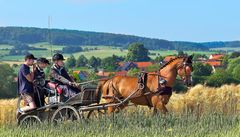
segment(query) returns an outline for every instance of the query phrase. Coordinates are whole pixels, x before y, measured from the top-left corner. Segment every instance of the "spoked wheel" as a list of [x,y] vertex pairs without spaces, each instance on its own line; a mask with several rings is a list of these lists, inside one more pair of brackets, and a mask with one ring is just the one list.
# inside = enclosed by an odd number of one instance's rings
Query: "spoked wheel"
[[106,114],[104,110],[97,110],[83,111],[80,109],[79,110],[80,116],[84,119],[93,119],[100,118],[104,116],[106,115],[104,114]]
[[104,116],[105,116],[106,112],[107,111],[101,110],[91,110],[93,111],[89,111],[87,119],[88,118],[89,119],[100,118]]
[[70,106],[65,106],[58,108],[53,114],[52,119],[51,117],[51,121],[53,124],[68,123],[75,121],[79,121],[80,119],[80,117],[77,111],[74,107]]
[[38,125],[42,123],[39,117],[35,115],[28,115],[24,116],[21,116],[18,121],[18,125],[22,127],[32,127]]

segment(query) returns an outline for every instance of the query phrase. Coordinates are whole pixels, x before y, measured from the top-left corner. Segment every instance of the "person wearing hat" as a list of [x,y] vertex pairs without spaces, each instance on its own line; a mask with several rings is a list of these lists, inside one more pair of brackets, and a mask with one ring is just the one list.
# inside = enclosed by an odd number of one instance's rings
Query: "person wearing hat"
[[33,79],[34,87],[34,98],[36,106],[36,107],[40,107],[44,106],[45,98],[44,100],[45,95],[47,95],[46,91],[43,88],[46,84],[44,69],[49,65],[50,65],[50,62],[45,58],[41,58],[37,59],[37,64],[34,70],[34,81]]
[[33,54],[29,54],[25,56],[25,60],[24,64],[22,64],[18,73],[18,81],[17,79],[18,87],[18,94],[21,95],[24,101],[26,106],[20,109],[18,109],[18,113],[25,113],[23,112],[31,110],[37,107],[34,101],[33,94],[34,93],[33,88],[33,80],[34,76],[33,72],[30,71],[30,67],[34,65],[34,60],[36,60],[36,59]]
[[60,87],[63,91],[64,100],[75,95],[81,91],[77,88],[77,84],[74,81],[69,75],[64,67],[64,60],[65,60],[62,54],[58,53],[55,53],[52,58],[53,62],[53,66],[51,67],[50,74],[50,79],[55,83],[57,83],[58,87]]

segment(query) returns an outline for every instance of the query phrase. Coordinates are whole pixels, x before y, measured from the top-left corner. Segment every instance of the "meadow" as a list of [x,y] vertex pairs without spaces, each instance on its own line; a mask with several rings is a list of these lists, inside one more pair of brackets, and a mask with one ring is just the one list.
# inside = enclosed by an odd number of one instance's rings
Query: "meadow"
[[[126,56],[128,51],[126,50],[128,49],[122,49],[118,47],[108,46],[103,46],[82,46],[83,49],[86,48],[92,49],[97,48],[97,50],[92,50],[81,52],[74,53],[73,55],[77,58],[81,55],[83,55],[89,58],[93,56],[97,57],[102,58],[108,57],[114,55],[112,54],[119,56]],[[37,57],[44,57],[51,58],[51,48],[53,52],[56,51],[61,51],[64,46],[60,45],[51,45],[45,42],[41,42],[43,43],[38,43],[29,45],[30,47],[43,48],[48,49],[46,50],[29,50],[29,52],[33,54]],[[0,45],[0,56],[0,61],[19,61],[17,62],[23,61],[23,56],[6,56],[9,52],[9,50],[1,50],[1,49],[5,49],[7,48],[11,49],[13,47],[9,45]],[[155,58],[159,55],[164,56],[177,54],[178,52],[175,50],[150,50],[150,57],[154,59]],[[186,53],[191,54],[195,53],[196,54],[202,54],[209,55],[217,52],[215,51],[185,51]],[[69,57],[71,55],[69,54],[63,54],[67,57]]]
[[240,116],[239,118],[240,110],[240,85],[224,85],[219,88],[212,88],[201,85],[197,85],[189,90],[187,93],[181,94],[173,94],[167,106],[169,110],[168,115],[161,115],[161,114],[153,116],[152,111],[145,107],[137,106],[139,107],[132,106],[118,113],[116,113],[110,116],[105,116],[86,121],[77,122],[54,126],[48,123],[44,123],[33,128],[25,128],[17,127],[15,121],[16,99],[6,100],[0,100],[1,111],[0,120],[1,124],[0,131],[0,136],[55,136],[123,136],[160,136],[167,137],[176,136],[178,137],[193,136],[229,137],[240,137]]
[[224,47],[220,48],[212,48],[209,50],[215,51],[219,50],[226,51],[238,51],[239,52],[240,51],[240,47]]

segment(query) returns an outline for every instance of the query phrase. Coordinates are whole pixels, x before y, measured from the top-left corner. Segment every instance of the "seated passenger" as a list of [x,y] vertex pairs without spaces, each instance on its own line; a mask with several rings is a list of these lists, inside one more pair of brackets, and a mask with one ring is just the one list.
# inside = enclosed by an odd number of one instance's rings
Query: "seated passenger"
[[76,95],[76,94],[80,92],[80,90],[77,86],[77,85],[74,81],[69,75],[65,69],[64,67],[64,63],[63,61],[65,60],[62,54],[57,53],[57,54],[54,55],[52,59],[54,64],[53,65],[51,68],[50,73],[50,79],[55,83],[56,83],[58,88],[62,89],[63,101],[66,100],[71,97]]
[[45,58],[40,58],[38,59],[37,60],[37,64],[35,68],[34,69],[34,82],[33,80],[34,86],[34,97],[35,103],[37,107],[41,107],[44,106],[45,99],[44,99],[46,95],[47,97],[47,91],[42,87],[45,87],[46,83],[44,69],[45,68],[49,65],[50,65],[49,61]]

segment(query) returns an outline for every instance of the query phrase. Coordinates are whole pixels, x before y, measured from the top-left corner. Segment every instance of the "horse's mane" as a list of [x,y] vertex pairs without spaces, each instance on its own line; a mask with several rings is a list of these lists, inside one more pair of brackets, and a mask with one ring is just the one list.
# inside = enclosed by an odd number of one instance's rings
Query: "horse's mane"
[[170,60],[162,66],[161,66],[159,70],[163,69],[164,68],[169,65],[176,60],[182,58],[186,58],[186,56],[178,56]]

